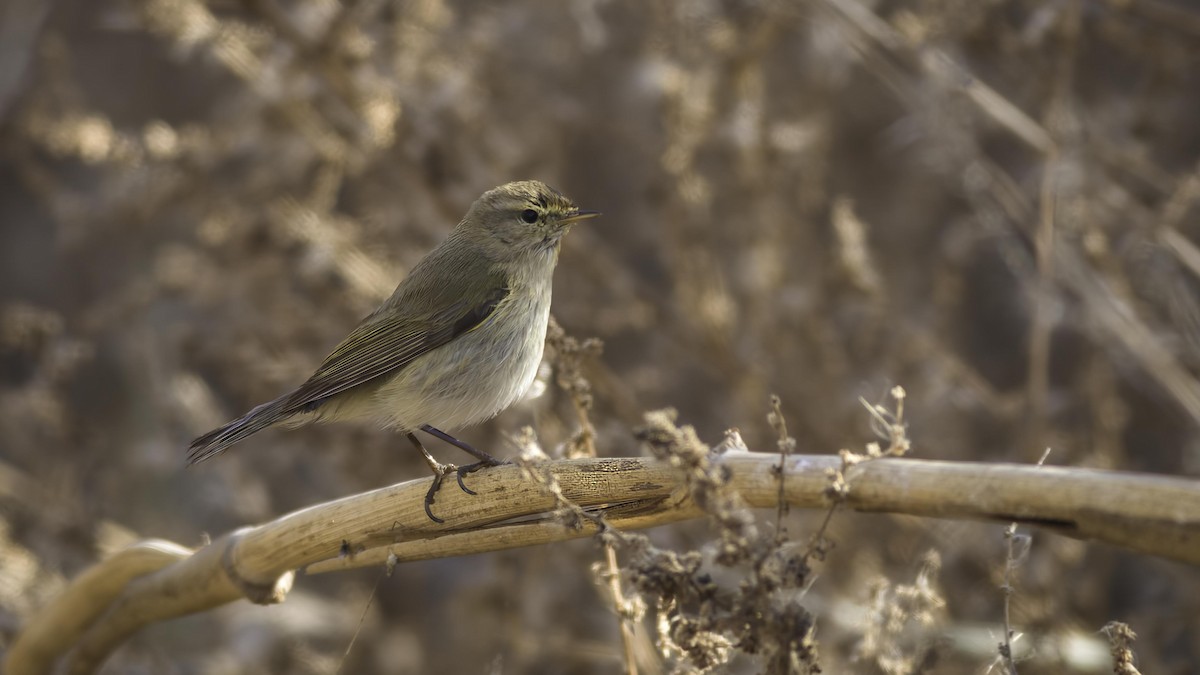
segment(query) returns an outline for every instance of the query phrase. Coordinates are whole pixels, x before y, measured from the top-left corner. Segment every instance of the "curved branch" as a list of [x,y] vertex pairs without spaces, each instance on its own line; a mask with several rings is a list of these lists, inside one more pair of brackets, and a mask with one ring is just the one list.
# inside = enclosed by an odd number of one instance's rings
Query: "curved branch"
[[[470,476],[477,497],[443,489],[434,507],[446,524],[429,522],[422,505],[429,479],[411,481],[303,509],[262,525],[235,531],[194,552],[165,542],[145,542],[101,562],[73,581],[62,595],[27,624],[7,654],[6,671],[12,675],[51,673],[55,655],[66,654],[69,673],[91,673],[123,641],[147,623],[208,609],[244,597],[259,603],[282,602],[298,568],[310,574],[383,563],[391,556],[401,561],[453,556],[521,547],[587,536],[595,532],[594,524],[572,530],[547,515],[556,505],[554,498],[515,466],[501,466]],[[1200,565],[1200,481],[1073,468],[892,459],[878,459],[844,467],[839,457],[798,455],[788,458],[782,495],[789,504],[802,508],[828,508],[830,475],[842,469],[849,489],[840,504],[856,511],[1025,523],[1075,537]],[[554,475],[566,499],[584,508],[601,510],[610,524],[621,529],[641,529],[703,515],[690,500],[684,478],[668,463],[646,458],[558,460],[537,465]],[[774,507],[780,499],[778,455],[738,452],[720,458],[731,470],[731,485],[752,508]]]
[[11,673],[42,673],[51,671],[55,659],[84,633],[118,596],[122,595],[131,581],[160,570],[191,555],[192,550],[168,541],[147,540],[122,550],[94,565],[73,580],[64,593],[26,624],[17,641],[9,651],[5,664],[5,671]]

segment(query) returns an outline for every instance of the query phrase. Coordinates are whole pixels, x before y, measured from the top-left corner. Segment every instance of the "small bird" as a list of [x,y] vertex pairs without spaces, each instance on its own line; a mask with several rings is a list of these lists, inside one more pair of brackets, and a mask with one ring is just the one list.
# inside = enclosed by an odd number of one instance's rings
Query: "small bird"
[[[469,426],[488,420],[521,399],[533,382],[542,357],[549,316],[553,272],[557,262],[561,239],[573,224],[600,214],[580,209],[559,192],[539,181],[518,181],[489,190],[476,200],[448,238],[423,258],[381,306],[368,316],[332,351],[308,380],[294,390],[192,441],[188,455],[189,465],[208,460],[245,438],[273,425],[296,426],[317,422],[362,419],[373,420],[402,433],[420,451],[435,475],[424,503],[429,519],[441,523],[430,508],[445,476],[455,471],[461,489],[474,495],[461,481],[464,474],[502,462],[441,430]],[[438,462],[414,434],[420,429],[473,455],[479,461],[462,467]]]

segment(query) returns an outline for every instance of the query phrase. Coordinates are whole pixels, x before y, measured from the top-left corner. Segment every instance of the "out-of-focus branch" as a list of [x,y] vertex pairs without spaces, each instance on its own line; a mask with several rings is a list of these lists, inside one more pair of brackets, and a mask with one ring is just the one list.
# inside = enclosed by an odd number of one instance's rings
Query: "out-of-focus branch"
[[44,21],[53,4],[36,0],[0,0],[0,120],[4,119],[10,106],[20,91]]
[[19,642],[19,649],[10,650],[4,666],[7,672],[48,672],[55,659],[94,623],[127,588],[134,580],[158,571],[192,555],[192,550],[167,541],[148,540],[127,548],[96,564],[72,581],[67,591],[39,613],[37,617],[23,628]]
[[[566,540],[593,534],[595,524],[572,530],[552,518],[555,499],[513,465],[477,473],[470,478],[476,497],[446,488],[439,493],[434,508],[445,524],[429,522],[421,504],[429,481],[415,480],[303,509],[271,522],[227,534],[189,556],[186,549],[162,542],[146,542],[118,554],[79,576],[56,601],[30,620],[7,654],[5,671],[11,675],[51,673],[57,655],[65,655],[68,673],[91,673],[130,635],[148,623],[207,609],[244,597],[261,604],[283,601],[297,568],[312,573],[381,564],[393,556],[400,561],[456,556]],[[850,487],[842,507],[859,511],[1024,523],[1070,536],[1200,565],[1200,481],[1074,468],[891,459],[878,459],[843,467],[839,457],[799,455],[787,459],[783,500],[800,508],[827,508],[829,475],[840,467]],[[637,530],[703,515],[690,500],[683,477],[670,464],[646,458],[586,459],[546,462],[567,499],[583,508],[603,510],[611,526]],[[720,459],[731,469],[731,485],[751,508],[774,508],[780,499],[776,454],[733,452]]]
[[[1192,419],[1200,423],[1200,384],[1183,369],[1177,357],[1162,339],[1133,309],[1130,302],[1074,248],[1067,246],[1038,246],[1039,261],[1038,270],[1043,270],[1040,295],[1045,295],[1049,279],[1079,296],[1107,343],[1121,346],[1131,354],[1148,375],[1160,384]],[[1055,135],[955,60],[948,52],[908,38],[859,0],[823,0],[853,29],[867,39],[868,53],[873,49],[930,76],[943,87],[960,92],[983,114],[1029,146],[1046,156],[1049,170],[1062,150]],[[992,195],[1019,229],[1027,223],[1041,221],[1044,231],[1048,219],[1038,216],[1033,203],[999,165],[976,159],[976,167],[985,170]],[[900,70],[880,61],[888,76],[887,82],[909,107],[919,98],[916,78],[905,79]],[[1144,14],[1161,19],[1169,15],[1165,4],[1149,0],[1131,4]],[[1185,184],[1174,191],[1174,212],[1191,198]],[[1183,11],[1176,16],[1182,28],[1200,20],[1196,13]],[[1038,345],[1031,345],[1033,362],[1041,356]],[[1045,233],[1025,232],[1041,241]],[[1037,406],[1038,395],[1030,397],[1031,406]],[[1043,180],[1043,201],[1049,183]],[[1170,246],[1179,255],[1183,246]],[[1171,223],[1170,217],[1164,219],[1164,228]]]

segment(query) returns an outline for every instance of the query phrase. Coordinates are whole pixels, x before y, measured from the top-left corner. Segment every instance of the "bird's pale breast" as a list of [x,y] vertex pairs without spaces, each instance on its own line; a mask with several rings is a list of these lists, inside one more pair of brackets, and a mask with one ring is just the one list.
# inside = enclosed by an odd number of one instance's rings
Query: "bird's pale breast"
[[481,325],[411,363],[377,389],[371,399],[367,413],[393,427],[409,430],[424,424],[446,429],[464,428],[489,419],[521,399],[532,384],[542,357],[550,307],[550,285],[548,280],[512,289],[511,293]]

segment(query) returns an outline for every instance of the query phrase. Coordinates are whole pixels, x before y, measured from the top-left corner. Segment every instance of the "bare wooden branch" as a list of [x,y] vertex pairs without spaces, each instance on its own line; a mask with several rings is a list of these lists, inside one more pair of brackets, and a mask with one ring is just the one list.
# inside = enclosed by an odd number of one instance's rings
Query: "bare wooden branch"
[[[144,542],[100,563],[73,581],[62,595],[29,622],[7,653],[5,672],[14,675],[36,675],[53,671],[56,656],[65,654],[67,673],[91,673],[127,638],[148,623],[208,609],[243,597],[262,604],[283,601],[297,568],[312,574],[384,563],[390,553],[401,561],[456,556],[560,541],[594,534],[594,523],[570,530],[547,513],[556,502],[514,465],[483,471],[470,477],[476,497],[445,488],[433,507],[446,524],[429,522],[421,507],[428,479],[410,481],[300,510],[265,524],[229,533],[190,555],[188,550],[165,542]],[[1200,565],[1200,481],[1085,469],[878,458],[844,468],[850,490],[842,505],[852,510],[945,518],[982,519],[1038,526],[1071,537],[1101,542],[1148,554]],[[630,531],[702,516],[690,499],[682,477],[669,464],[646,458],[590,459],[547,461],[566,498],[585,508],[602,510],[611,525]],[[733,452],[720,459],[732,470],[731,484],[751,508],[776,507],[780,498],[777,454]],[[788,458],[783,498],[791,507],[826,508],[830,472],[843,466],[839,457],[800,455]]]
[[192,550],[167,541],[148,540],[127,548],[96,564],[72,581],[66,592],[41,611],[38,616],[24,627],[19,640],[9,652],[4,669],[9,673],[32,672],[49,672],[56,658],[84,632],[126,589],[133,580],[158,571],[192,555]]

